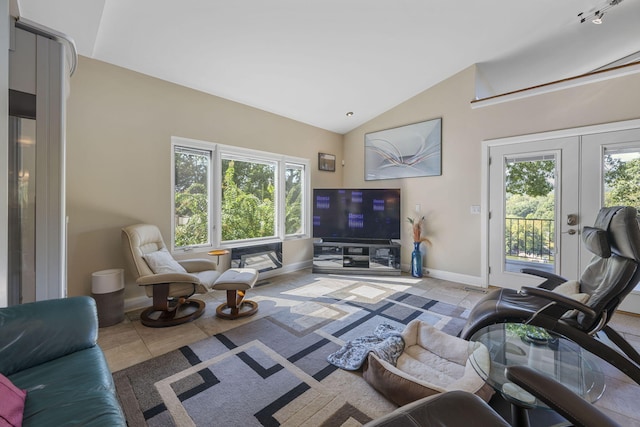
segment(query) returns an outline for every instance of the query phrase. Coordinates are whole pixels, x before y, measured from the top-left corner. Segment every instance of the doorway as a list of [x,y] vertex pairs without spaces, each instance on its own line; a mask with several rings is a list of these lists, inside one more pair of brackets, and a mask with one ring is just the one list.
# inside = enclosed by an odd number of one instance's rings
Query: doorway
[[489,284],[496,286],[519,289],[523,286],[534,286],[541,281],[539,277],[521,273],[522,269],[531,268],[574,278],[578,271],[579,235],[576,231],[578,225],[578,166],[568,160],[579,156],[579,142],[577,137],[563,138],[493,146],[489,148],[490,163],[489,170]]
[[65,109],[67,81],[63,73],[66,71],[64,46],[36,28],[26,29],[20,26],[28,25],[13,22],[9,55],[9,64],[7,171],[7,221],[8,239],[6,247],[7,261],[6,286],[0,285],[0,300],[8,306],[31,302],[66,297],[66,221],[64,191],[65,167],[64,155],[65,133]]
[[[522,269],[530,268],[550,272],[571,279],[579,277],[593,255],[584,249],[581,240],[582,227],[592,225],[599,209],[604,206],[630,205],[640,209],[640,120],[629,121],[490,141],[485,142],[485,154],[489,160],[487,170],[487,258],[486,278],[489,285],[517,289],[523,286],[535,286],[543,280],[538,277],[522,273]],[[640,313],[640,285],[621,305],[622,310]]]

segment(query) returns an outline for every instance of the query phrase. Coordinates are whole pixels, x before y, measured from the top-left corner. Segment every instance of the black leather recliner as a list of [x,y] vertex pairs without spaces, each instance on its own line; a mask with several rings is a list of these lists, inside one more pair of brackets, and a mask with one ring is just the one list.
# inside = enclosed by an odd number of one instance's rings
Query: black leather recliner
[[[478,397],[470,393],[462,391],[451,391],[424,398],[401,407],[387,415],[368,423],[365,427],[410,427],[485,426],[490,427],[511,426],[505,420],[486,403]],[[538,398],[575,426],[592,427],[614,427],[619,425],[592,405],[555,380],[545,376],[526,366],[511,366],[506,369],[507,378]]]
[[[584,227],[582,234],[583,243],[594,256],[578,281],[579,293],[588,294],[588,299],[584,304],[570,297],[553,291],[568,280],[554,274],[526,268],[523,273],[535,274],[546,280],[537,287],[524,287],[520,290],[504,289],[495,290],[484,297],[474,306],[460,336],[468,340],[476,331],[491,324],[511,322],[516,323],[525,323],[541,327],[567,338],[616,367],[640,385],[640,355],[625,339],[607,324],[620,303],[634,288],[640,280],[640,228],[635,207],[618,207],[601,208],[593,227]],[[601,330],[618,348],[611,347],[596,336]]]

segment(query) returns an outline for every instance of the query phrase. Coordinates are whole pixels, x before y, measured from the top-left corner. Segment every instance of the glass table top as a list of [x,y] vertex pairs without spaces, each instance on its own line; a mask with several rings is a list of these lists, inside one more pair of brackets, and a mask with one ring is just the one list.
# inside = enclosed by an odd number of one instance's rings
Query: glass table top
[[[605,388],[604,377],[597,358],[570,340],[549,333],[544,329],[522,324],[506,323],[488,326],[478,331],[470,338],[469,351],[471,364],[479,375],[490,385],[507,399],[525,407],[534,408],[546,408],[547,406],[506,378],[505,367],[517,365],[526,365],[554,379],[592,403],[601,397]],[[478,342],[484,344],[489,352],[489,363],[483,358],[477,357]]]

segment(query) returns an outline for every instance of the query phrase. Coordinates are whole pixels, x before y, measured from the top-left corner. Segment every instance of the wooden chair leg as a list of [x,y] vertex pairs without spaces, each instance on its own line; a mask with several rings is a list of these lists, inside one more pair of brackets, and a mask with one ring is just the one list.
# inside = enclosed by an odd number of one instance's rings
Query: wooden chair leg
[[232,316],[239,316],[239,311],[241,307],[245,297],[246,292],[243,290],[227,290],[227,306],[230,310]]
[[[246,290],[227,290],[226,294],[227,296],[227,300],[226,304],[222,304],[217,307],[216,313],[220,318],[233,319],[252,315],[256,313],[259,305],[253,301],[245,300]],[[249,310],[241,311],[241,310],[243,306],[249,306]]]
[[141,323],[145,326],[152,327],[166,327],[173,326],[188,322],[198,318],[204,313],[205,303],[199,300],[191,300],[186,296],[173,301],[169,299],[170,284],[159,284],[154,286],[152,298],[153,298],[152,306],[144,310],[140,316]]

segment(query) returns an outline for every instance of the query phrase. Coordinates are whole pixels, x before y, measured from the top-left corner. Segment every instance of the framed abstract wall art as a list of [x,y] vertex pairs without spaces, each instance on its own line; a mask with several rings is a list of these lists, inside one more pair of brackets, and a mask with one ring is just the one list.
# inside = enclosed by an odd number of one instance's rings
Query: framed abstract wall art
[[378,180],[441,175],[442,118],[438,118],[390,129],[365,134],[365,180]]

